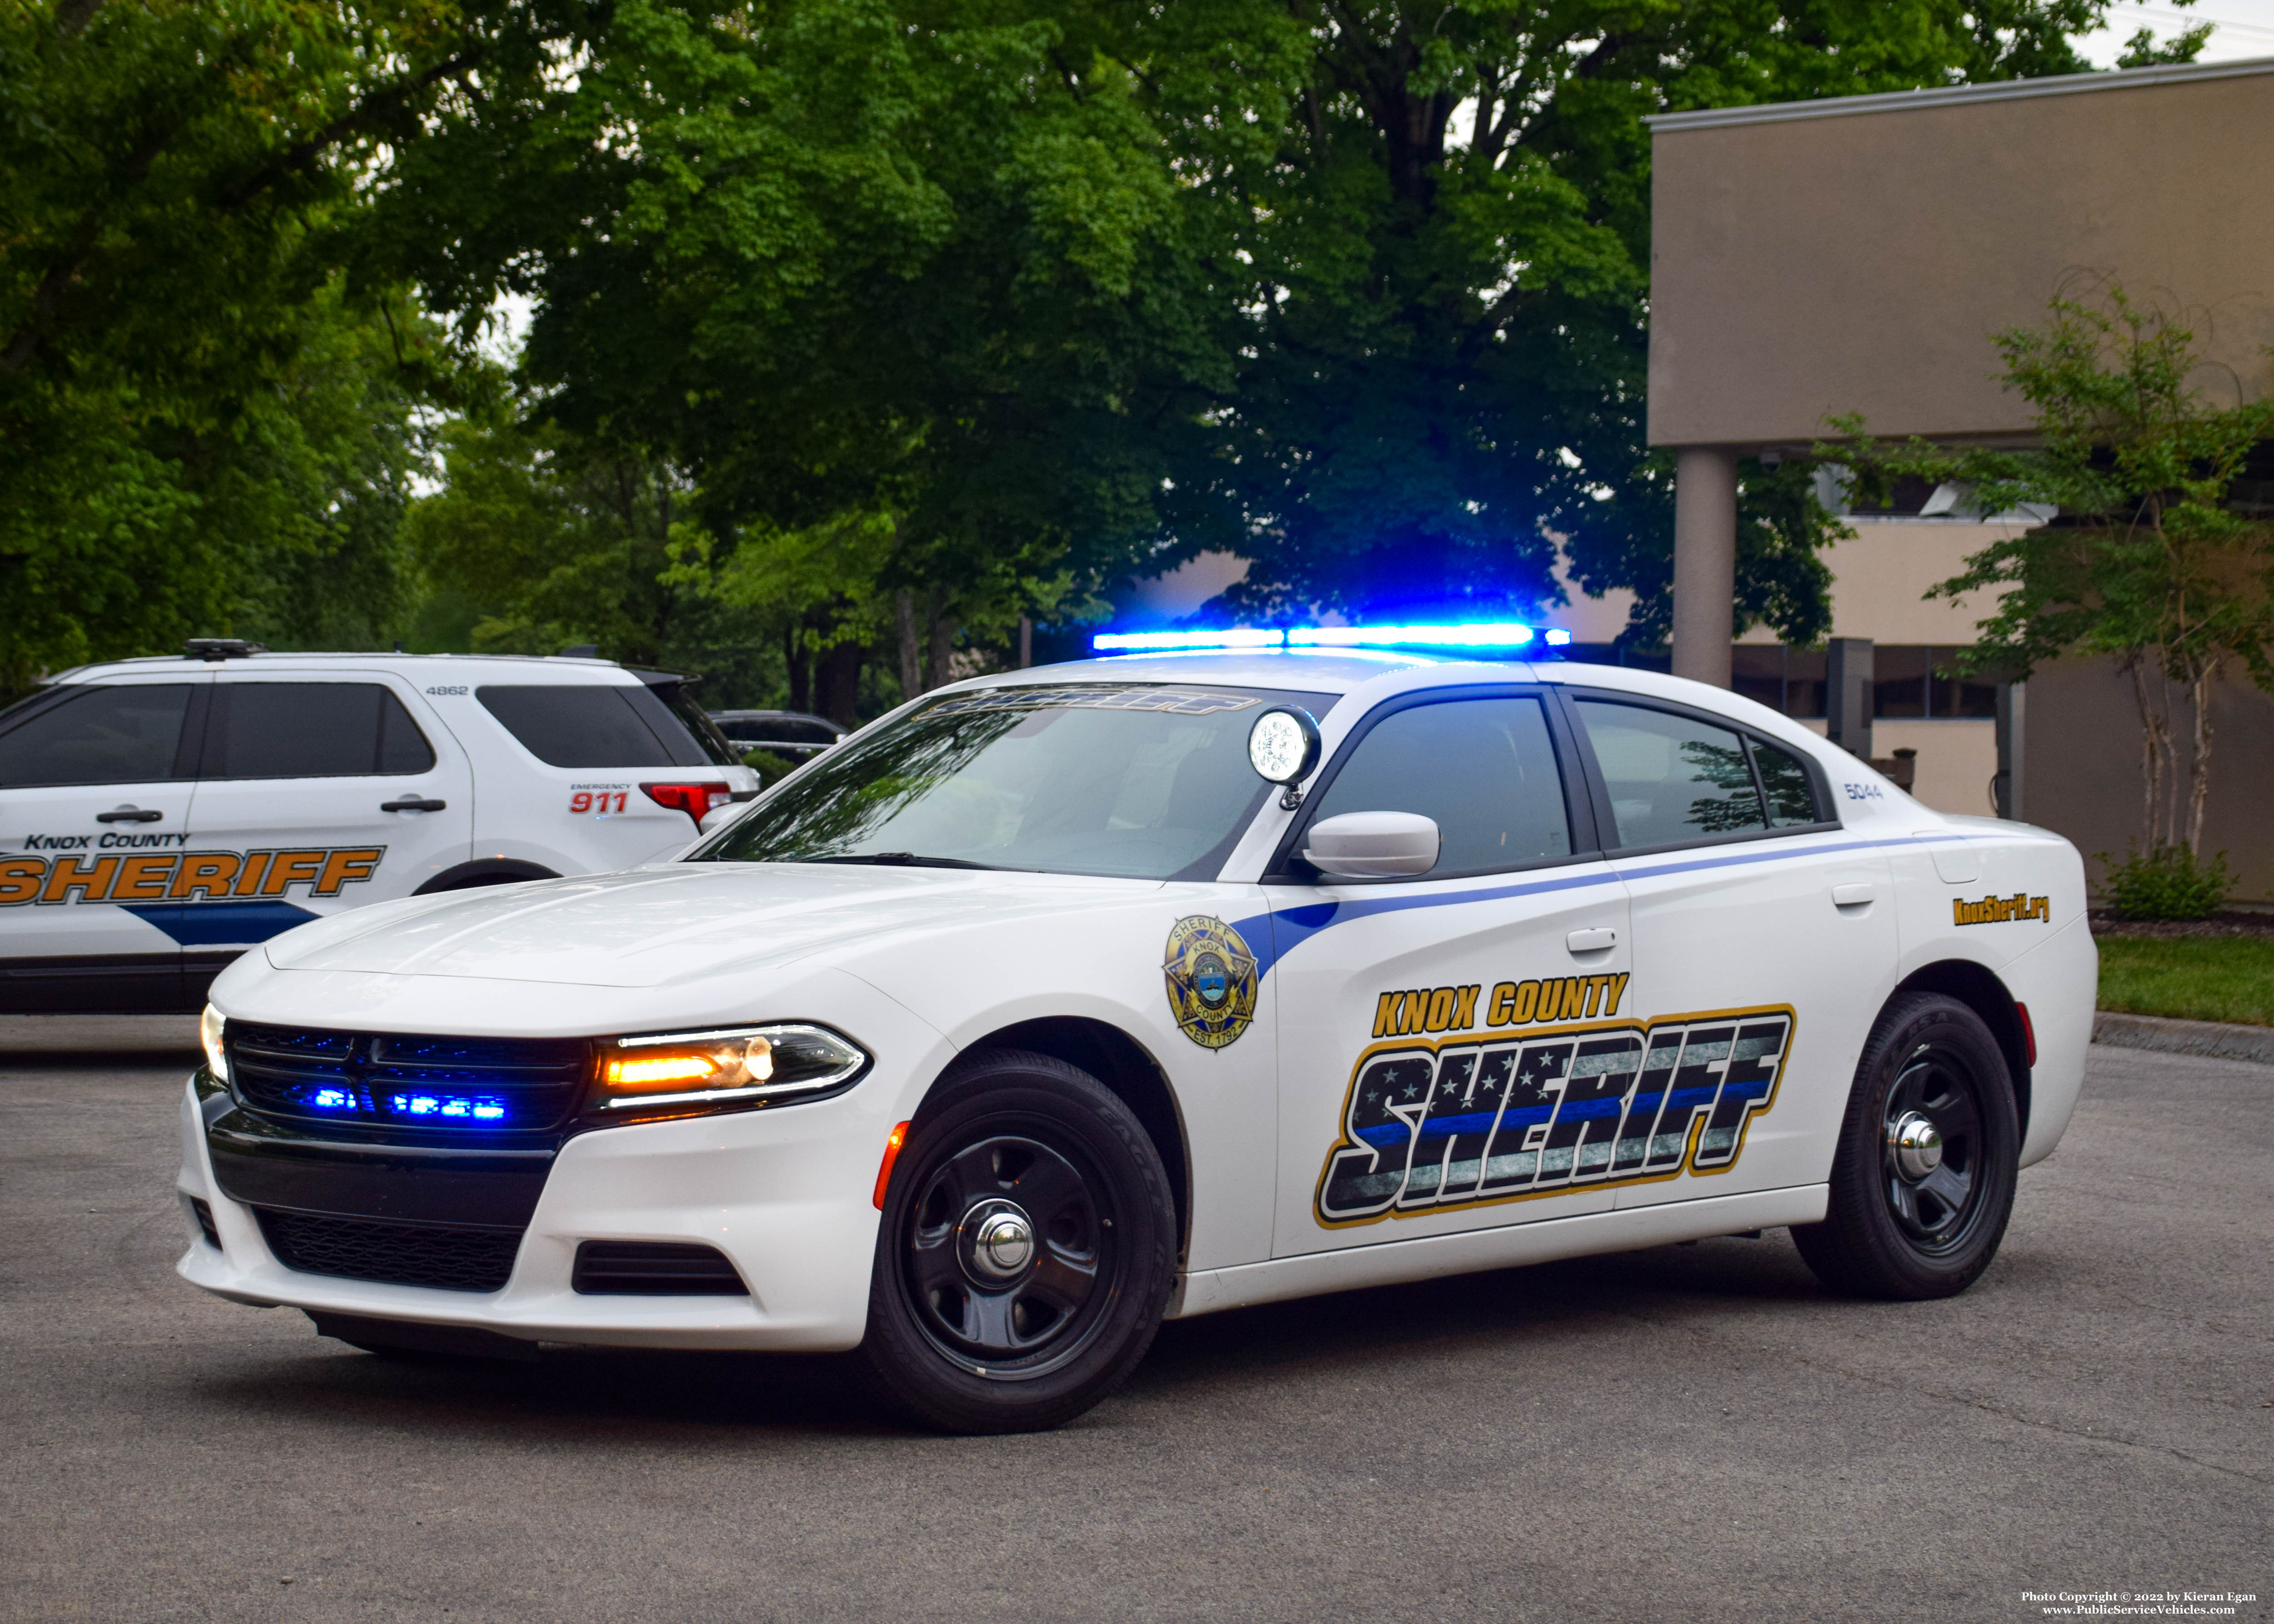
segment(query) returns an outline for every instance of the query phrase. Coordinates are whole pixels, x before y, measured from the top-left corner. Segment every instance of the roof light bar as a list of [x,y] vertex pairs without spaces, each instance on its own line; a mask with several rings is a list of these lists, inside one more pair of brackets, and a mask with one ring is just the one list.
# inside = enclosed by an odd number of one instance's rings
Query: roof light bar
[[1327,647],[1416,647],[1486,648],[1525,647],[1539,634],[1528,625],[1504,622],[1463,625],[1399,625],[1396,626],[1293,628],[1288,634],[1289,644]]
[[1210,631],[1175,631],[1096,634],[1092,640],[1093,651],[1101,653],[1194,650],[1241,650],[1284,647],[1359,648],[1416,647],[1487,650],[1523,648],[1537,640],[1555,648],[1570,644],[1571,634],[1562,628],[1542,629],[1515,622],[1354,627],[1306,627],[1284,629],[1240,628]]
[[1209,631],[1167,631],[1095,635],[1092,646],[1096,651],[1239,649],[1284,646],[1289,634],[1273,628],[1232,628]]

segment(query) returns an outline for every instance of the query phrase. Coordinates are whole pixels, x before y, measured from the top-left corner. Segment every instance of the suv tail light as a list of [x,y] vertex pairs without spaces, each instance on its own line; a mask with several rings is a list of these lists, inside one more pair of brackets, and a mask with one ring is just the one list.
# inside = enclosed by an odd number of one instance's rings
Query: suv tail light
[[649,798],[662,806],[684,812],[699,826],[702,818],[711,810],[732,801],[731,786],[723,782],[662,782],[642,784],[641,788]]

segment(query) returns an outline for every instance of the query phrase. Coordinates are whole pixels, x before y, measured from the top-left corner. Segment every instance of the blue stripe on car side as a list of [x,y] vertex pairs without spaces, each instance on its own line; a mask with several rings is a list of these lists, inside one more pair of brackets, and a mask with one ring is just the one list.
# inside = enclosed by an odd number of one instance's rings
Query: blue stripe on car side
[[1362,918],[1410,909],[1448,906],[1615,883],[1620,881],[1841,853],[1922,846],[1968,838],[1955,834],[1844,842],[1803,848],[1741,852],[1725,855],[1622,868],[1617,866],[1583,876],[1540,881],[1434,895],[1338,900],[1273,910],[1232,921],[1232,926],[1256,957],[1259,981],[1291,950],[1329,927]]

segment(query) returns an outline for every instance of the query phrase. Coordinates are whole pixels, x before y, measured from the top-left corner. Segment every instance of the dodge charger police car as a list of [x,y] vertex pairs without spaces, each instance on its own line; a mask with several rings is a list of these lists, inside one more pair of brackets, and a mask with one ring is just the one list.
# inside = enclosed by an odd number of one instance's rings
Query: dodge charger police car
[[1827,1285],[1882,1298],[1925,1298],[1964,1289],[1994,1257],[2024,1168],[2053,1150],[2081,1083],[2097,967],[2077,853],[2034,827],[1937,815],[1796,723],[1723,691],[1635,671],[1365,648],[1279,647],[1115,657],[966,681],[917,698],[729,814],[683,855],[629,873],[385,903],[276,936],[217,979],[182,1115],[188,1281],[242,1304],[296,1306],[350,1343],[513,1354],[543,1342],[665,1348],[847,1350],[883,1400],[930,1425],[975,1432],[1046,1427],[1082,1411],[1132,1369],[1164,1316],[1785,1225]]
[[620,869],[686,846],[712,806],[755,794],[759,779],[683,694],[681,678],[592,659],[268,653],[240,642],[197,640],[185,657],[128,660],[72,670],[0,717],[0,1011],[197,1010],[214,974],[246,948],[302,922],[371,901],[563,875]]

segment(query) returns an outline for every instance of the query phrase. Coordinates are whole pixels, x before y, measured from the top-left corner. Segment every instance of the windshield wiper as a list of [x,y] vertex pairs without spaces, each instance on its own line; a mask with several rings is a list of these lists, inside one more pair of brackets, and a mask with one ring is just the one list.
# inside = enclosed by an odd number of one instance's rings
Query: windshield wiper
[[997,865],[942,856],[925,855],[905,852],[887,852],[869,853],[838,853],[810,856],[794,860],[806,862],[857,864],[881,866],[906,866],[987,870],[996,870]]

